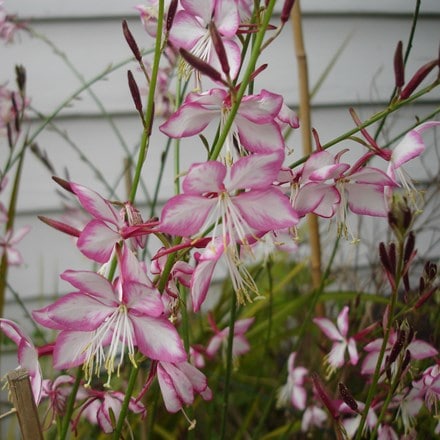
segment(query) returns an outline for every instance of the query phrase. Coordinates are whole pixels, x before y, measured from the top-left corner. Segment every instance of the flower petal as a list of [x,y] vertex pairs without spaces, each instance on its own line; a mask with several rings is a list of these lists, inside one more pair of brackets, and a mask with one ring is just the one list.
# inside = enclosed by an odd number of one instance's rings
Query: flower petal
[[136,316],[130,313],[130,318],[132,322],[137,343],[138,348],[143,354],[152,359],[161,361],[174,362],[181,362],[186,360],[187,356],[181,339],[175,328],[167,318],[155,318],[144,316]]
[[234,204],[238,209],[247,223],[258,232],[266,232],[272,230],[282,229],[294,226],[298,223],[299,219],[297,214],[292,207],[288,198],[275,188],[271,188],[264,191],[260,190],[255,190],[239,194],[234,200]]
[[162,211],[162,215],[159,229],[163,232],[174,235],[185,236],[190,236],[199,232],[204,224],[209,214],[216,203],[216,199],[210,199],[199,196],[181,194],[171,198],[166,204]]
[[192,165],[182,183],[182,187],[185,194],[200,195],[211,192],[215,193],[221,191],[226,174],[226,167],[221,162],[215,161],[209,161],[201,163],[196,163]]

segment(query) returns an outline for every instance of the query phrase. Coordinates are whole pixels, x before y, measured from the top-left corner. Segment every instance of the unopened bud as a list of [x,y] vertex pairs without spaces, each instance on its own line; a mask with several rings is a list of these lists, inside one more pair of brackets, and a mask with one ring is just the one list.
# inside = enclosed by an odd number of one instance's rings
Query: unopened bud
[[71,186],[70,182],[56,176],[52,176],[52,179],[65,190],[75,194]]
[[226,51],[221,37],[215,24],[212,20],[209,25],[209,29],[212,41],[216,52],[221,64],[222,70],[225,74],[225,75],[229,75],[230,69],[229,63],[227,57]]
[[387,364],[390,365],[397,359],[397,357],[402,350],[406,342],[406,339],[407,335],[406,331],[402,329],[398,329],[398,332],[396,341],[393,346],[389,355]]
[[409,364],[411,360],[411,354],[409,350],[406,350],[404,360],[403,360],[401,368],[402,372],[406,369]]
[[349,390],[346,386],[346,385],[342,383],[338,383],[339,393],[342,399],[353,411],[358,412],[358,405],[356,401]]
[[15,67],[16,77],[16,81],[18,88],[20,92],[24,92],[25,88],[26,80],[26,71],[23,65],[16,65]]
[[415,246],[415,235],[413,231],[410,231],[405,245],[404,254],[404,263],[405,263],[409,262],[412,256]]
[[380,260],[386,271],[390,273],[391,275],[392,271],[392,270],[390,262],[388,256],[387,250],[385,244],[382,242],[380,242],[379,247],[379,252]]
[[204,61],[181,47],[179,50],[180,55],[193,67],[197,70],[209,77],[213,80],[219,82],[223,82],[220,72]]
[[396,50],[394,56],[394,66],[395,80],[395,84],[396,88],[400,89],[404,84],[404,73],[403,52],[403,48],[402,41],[399,41],[397,45]]
[[418,69],[418,70],[403,89],[400,94],[400,99],[407,99],[421,83],[426,77],[433,69],[438,63],[437,59],[427,63]]
[[81,233],[79,230],[69,225],[47,217],[43,216],[37,216],[39,220],[55,229],[72,236],[75,237],[79,237]]
[[172,0],[169,6],[166,21],[166,31],[169,32],[172,26],[175,16],[177,9],[178,4],[178,0]]
[[282,24],[286,23],[289,20],[290,14],[295,2],[295,0],[285,0],[282,10],[280,19],[281,19]]
[[127,21],[123,20],[122,24],[123,32],[125,38],[135,58],[138,62],[142,62],[142,56],[139,49],[137,44],[131,32],[128,27]]
[[325,389],[320,380],[319,376],[315,372],[312,375],[312,380],[317,394],[330,413],[330,414],[334,420],[339,420],[339,413],[333,401]]
[[136,110],[137,110],[143,120],[143,112],[141,99],[139,89],[131,71],[129,70],[127,73],[128,82],[131,95],[135,105]]

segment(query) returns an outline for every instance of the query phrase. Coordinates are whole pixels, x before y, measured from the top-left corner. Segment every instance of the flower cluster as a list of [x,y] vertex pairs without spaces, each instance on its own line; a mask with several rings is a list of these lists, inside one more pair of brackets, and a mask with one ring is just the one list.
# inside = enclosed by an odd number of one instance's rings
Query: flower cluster
[[[284,132],[299,129],[299,119],[280,94],[258,87],[258,75],[266,66],[256,67],[259,54],[282,30],[294,2],[285,0],[278,26],[270,24],[272,0],[264,7],[251,0],[151,0],[137,7],[146,32],[157,41],[153,65],[143,58],[126,22],[123,26],[124,36],[146,80],[147,102],[144,106],[139,87],[130,71],[128,77],[130,91],[143,125],[138,161],[128,201],[110,200],[81,183],[53,178],[81,207],[87,216],[81,222],[40,216],[41,221],[74,238],[73,244],[92,264],[95,270],[65,270],[59,277],[69,285],[69,292],[32,313],[33,320],[56,336],[52,343],[36,346],[16,323],[0,318],[0,330],[18,346],[18,363],[29,370],[35,402],[47,401],[52,418],[70,416],[72,430],[78,432],[81,418],[119,437],[128,413],[145,417],[149,393],[156,382],[168,413],[183,411],[192,429],[195,424],[184,411],[199,396],[206,401],[215,398],[203,369],[210,364],[226,365],[224,405],[226,415],[231,371],[239,368],[237,359],[250,353],[249,333],[262,334],[253,314],[269,298],[270,308],[277,300],[267,247],[282,248],[294,254],[305,216],[311,214],[335,221],[339,235],[356,240],[349,227],[349,215],[388,218],[399,243],[379,248],[382,262],[393,292],[382,323],[358,324],[357,332],[349,332],[350,305],[343,305],[335,323],[321,313],[312,320],[333,345],[323,361],[327,381],[339,371],[360,366],[360,376],[378,393],[356,400],[342,378],[338,385],[339,397],[333,397],[312,370],[297,364],[303,353],[295,349],[288,358],[288,382],[278,390],[278,407],[289,405],[302,413],[302,432],[329,425],[329,414],[338,430],[350,438],[367,428],[383,439],[397,436],[390,420],[397,417],[406,436],[414,429],[413,418],[423,409],[436,417],[440,395],[439,365],[422,365],[415,362],[435,359],[439,351],[416,336],[406,320],[396,320],[396,303],[401,278],[407,288],[409,267],[415,256],[410,220],[402,222],[392,211],[397,191],[409,199],[415,189],[401,167],[424,152],[423,132],[440,125],[439,121],[427,121],[408,131],[393,149],[380,146],[352,111],[352,116],[364,139],[355,139],[363,150],[352,162],[352,142],[334,152],[321,145],[315,132],[316,151],[292,164]],[[207,156],[175,174],[179,181],[174,195],[165,201],[159,216],[146,219],[136,201],[136,192],[154,124],[168,139],[201,138]],[[15,94],[0,86],[0,129],[15,143],[26,103],[23,93]],[[10,265],[22,262],[15,245],[28,231],[7,229],[0,239],[0,247]],[[428,267],[417,298],[408,303],[412,311],[431,298],[438,287],[433,266]],[[224,265],[230,283],[224,288],[232,308],[217,307],[216,272]],[[43,355],[51,355],[53,368],[64,373],[54,380],[44,379],[37,359]],[[249,261],[266,267],[269,275],[263,282],[260,270],[253,270]],[[7,222],[9,211],[0,203],[0,225]],[[177,97],[169,93],[169,84],[176,79],[179,84]],[[271,319],[264,342],[268,344],[273,336]],[[190,317],[197,317],[198,329],[189,329]],[[263,264],[257,259],[262,247],[266,251]],[[165,70],[159,68],[160,57],[168,62]],[[78,367],[76,380],[68,371]],[[253,302],[250,314],[241,312]],[[264,36],[273,30],[273,34],[262,45]],[[0,194],[7,181],[0,179]],[[208,323],[210,338],[203,337]]]

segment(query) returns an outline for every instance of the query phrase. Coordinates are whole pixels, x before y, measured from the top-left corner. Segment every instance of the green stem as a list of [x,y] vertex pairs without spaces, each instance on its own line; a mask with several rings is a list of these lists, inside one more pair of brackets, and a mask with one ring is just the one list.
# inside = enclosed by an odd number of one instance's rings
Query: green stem
[[83,374],[83,369],[79,366],[77,373],[75,381],[73,385],[67,401],[65,413],[62,422],[61,429],[59,437],[60,440],[64,440],[66,437],[71,420],[74,408],[76,397]]
[[231,296],[231,301],[230,318],[228,340],[227,350],[226,367],[224,389],[222,408],[221,431],[220,440],[224,440],[226,435],[226,429],[228,409],[230,387],[231,377],[232,376],[233,358],[232,354],[233,352],[234,328],[235,324],[237,308],[237,302],[236,297],[233,293]]
[[256,35],[254,45],[251,52],[249,62],[246,69],[241,83],[239,89],[234,97],[234,101],[219,137],[213,147],[209,156],[209,160],[216,160],[218,157],[226,139],[229,133],[238,110],[242,99],[250,81],[252,73],[254,72],[257,60],[260,54],[260,49],[262,45],[266,30],[268,26],[272,13],[275,4],[275,0],[270,0],[267,6],[262,24],[257,34]]
[[402,271],[404,263],[403,259],[404,251],[404,239],[400,239],[399,244],[398,255],[399,257],[395,280],[395,285],[392,292],[390,305],[388,313],[387,325],[384,330],[383,340],[377,361],[371,384],[369,385],[369,389],[365,405],[355,439],[356,440],[360,440],[362,436],[362,432],[366,422],[367,416],[373,400],[382,371],[382,364],[385,354],[394,318],[394,311],[396,306],[399,287],[400,285]]
[[[19,159],[15,176],[7,214],[8,218],[5,227],[6,232],[13,230],[15,220],[16,208],[22,169],[26,148],[29,143],[25,140]],[[0,268],[0,317],[2,317],[4,308],[5,294],[7,282],[8,262],[7,256],[5,248],[1,257]]]
[[[408,98],[394,103],[383,110],[375,114],[358,126],[322,145],[322,149],[325,150],[345,140],[369,126],[379,121],[383,118],[405,106],[415,101],[419,98],[430,92],[438,86],[440,85],[440,80],[438,79],[417,93],[414,94]],[[292,169],[304,163],[309,158],[309,154],[288,166]]]
[[147,155],[153,122],[154,114],[154,100],[161,54],[162,54],[162,37],[164,13],[164,0],[159,0],[158,8],[157,27],[153,63],[149,86],[149,90],[145,115],[145,123],[140,145],[138,158],[136,166],[135,172],[129,197],[129,201],[133,203],[135,199],[136,194],[140,179],[141,172]]
[[132,366],[131,369],[125,394],[125,397],[122,405],[121,410],[113,436],[113,440],[118,440],[122,439],[121,434],[124,422],[125,422],[128,411],[129,404],[133,393],[136,382],[137,376],[140,368]]

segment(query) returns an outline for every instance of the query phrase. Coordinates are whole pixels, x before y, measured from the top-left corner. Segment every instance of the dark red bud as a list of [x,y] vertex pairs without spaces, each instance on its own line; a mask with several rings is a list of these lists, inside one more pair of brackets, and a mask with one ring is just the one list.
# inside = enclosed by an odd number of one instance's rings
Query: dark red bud
[[414,306],[415,309],[417,309],[421,307],[424,303],[428,301],[433,294],[438,290],[438,286],[435,286],[424,293],[419,299]]
[[142,56],[139,49],[137,44],[131,32],[128,27],[127,21],[123,20],[122,24],[123,32],[125,38],[135,58],[138,62],[142,62]]
[[401,368],[402,372],[405,371],[405,370],[409,364],[411,360],[411,354],[409,350],[406,350],[404,360],[403,360]]
[[407,335],[405,331],[401,329],[399,329],[395,344],[393,346],[389,356],[387,364],[390,365],[397,359],[397,357],[402,350],[406,341],[406,339]]
[[397,45],[396,50],[394,56],[394,66],[395,80],[395,84],[396,88],[401,88],[404,84],[404,71],[403,52],[403,48],[402,41],[399,41]]
[[437,59],[427,63],[420,68],[414,75],[407,84],[402,90],[400,96],[401,99],[407,99],[421,83],[431,71],[438,63]]
[[405,245],[404,256],[404,262],[407,263],[410,259],[412,256],[415,246],[415,235],[413,231],[410,231]]
[[166,21],[166,31],[169,32],[172,26],[177,9],[178,4],[178,0],[172,0],[169,6]]
[[24,92],[26,81],[26,72],[25,68],[21,65],[16,65],[18,66],[15,66],[16,77],[16,81],[18,88],[20,92]]
[[397,256],[396,245],[394,242],[391,242],[389,246],[388,252],[389,260],[391,267],[391,271],[392,275],[395,275],[396,273]]
[[295,2],[295,0],[285,0],[282,10],[280,19],[281,19],[282,24],[286,23],[289,20],[290,14]]
[[379,247],[379,252],[380,260],[386,271],[390,273],[392,272],[392,270],[385,244],[382,242],[380,242]]
[[320,380],[319,376],[315,373],[312,373],[312,380],[316,391],[319,397],[330,413],[330,414],[334,420],[339,420],[339,413],[333,401],[325,389]]
[[221,37],[214,22],[212,20],[209,25],[209,29],[212,41],[216,52],[221,64],[222,70],[226,75],[229,75],[230,69],[229,63],[227,57],[226,51]]
[[338,383],[339,393],[342,399],[353,411],[358,412],[358,405],[356,401],[349,390],[346,386],[346,385],[342,383]]
[[193,67],[197,70],[211,78],[213,80],[219,82],[223,82],[220,72],[219,72],[210,65],[183,48],[180,48],[179,51],[180,55]]
[[53,219],[48,218],[44,216],[37,216],[41,221],[57,230],[61,231],[62,232],[75,237],[79,237],[81,233],[82,232],[71,226]]
[[131,95],[135,105],[136,110],[137,110],[143,120],[143,114],[142,103],[140,95],[139,89],[131,71],[129,70],[127,73],[128,82]]
[[70,182],[55,176],[52,176],[52,179],[65,190],[75,194],[71,186]]

